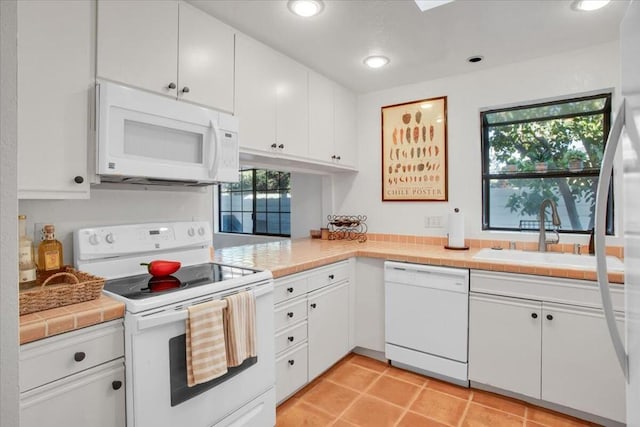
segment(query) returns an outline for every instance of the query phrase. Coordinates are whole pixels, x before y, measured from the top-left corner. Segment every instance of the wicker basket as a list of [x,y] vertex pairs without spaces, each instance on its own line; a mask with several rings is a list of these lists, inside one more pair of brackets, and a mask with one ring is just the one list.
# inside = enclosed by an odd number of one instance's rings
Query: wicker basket
[[76,270],[69,266],[64,266],[62,271],[49,276],[45,280],[39,279],[35,286],[31,288],[20,290],[19,297],[20,311],[20,315],[31,313],[91,300],[97,299],[100,295],[106,279],[91,275],[87,273]]

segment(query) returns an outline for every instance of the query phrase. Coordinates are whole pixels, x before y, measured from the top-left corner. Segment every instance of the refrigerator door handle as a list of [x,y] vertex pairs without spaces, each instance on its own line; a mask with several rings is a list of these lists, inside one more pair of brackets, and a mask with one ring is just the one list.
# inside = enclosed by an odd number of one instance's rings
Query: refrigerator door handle
[[625,100],[623,99],[608,137],[600,171],[596,196],[595,223],[594,239],[596,260],[596,272],[605,316],[610,336],[621,368],[626,379],[628,380],[628,358],[623,341],[617,327],[610,293],[605,251],[606,241],[606,214],[610,182],[613,169],[614,156],[621,137],[623,128],[625,124]]

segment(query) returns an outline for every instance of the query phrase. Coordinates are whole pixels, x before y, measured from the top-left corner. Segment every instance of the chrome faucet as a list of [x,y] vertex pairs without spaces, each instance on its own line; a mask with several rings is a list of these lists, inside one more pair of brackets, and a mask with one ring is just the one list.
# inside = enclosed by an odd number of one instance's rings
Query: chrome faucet
[[[551,199],[544,199],[540,206],[539,215],[539,222],[540,226],[539,231],[539,245],[538,250],[541,252],[546,252],[548,243],[555,244],[559,242],[559,234],[557,230],[561,223],[557,210],[556,203]],[[556,235],[555,239],[547,239],[546,236],[545,221],[546,217],[545,210],[548,204],[551,208],[552,212],[552,223],[554,227],[554,231]]]

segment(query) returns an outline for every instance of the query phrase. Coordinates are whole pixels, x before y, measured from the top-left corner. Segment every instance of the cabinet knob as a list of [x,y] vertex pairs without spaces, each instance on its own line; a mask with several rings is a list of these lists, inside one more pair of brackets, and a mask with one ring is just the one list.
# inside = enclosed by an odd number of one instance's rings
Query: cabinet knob
[[327,277],[331,280],[335,279],[334,278],[334,274],[331,274]]
[[113,390],[119,390],[122,386],[122,381],[116,380],[112,382],[112,386]]
[[272,143],[274,144],[271,144],[271,148],[273,149],[277,148],[277,144],[276,143]]
[[531,317],[534,319],[536,319],[538,316],[538,314],[536,313],[531,313]]
[[189,93],[190,91],[189,87],[185,86],[184,88],[183,86],[182,92],[185,93]]
[[310,303],[311,308],[316,308],[317,306],[317,304],[316,303],[312,303],[311,305]]
[[84,360],[86,356],[87,355],[83,352],[76,352],[74,355],[74,359],[76,362],[80,362]]
[[287,315],[290,319],[291,318],[294,316],[294,313],[292,312],[288,312]]
[[75,176],[74,178],[74,182],[78,184],[82,184],[84,182],[84,178],[81,176]]
[[332,155],[331,158],[331,159],[335,160],[337,158],[336,155]]
[[339,156],[335,156],[336,161],[337,160],[341,160],[341,156],[337,155]]
[[293,342],[294,341],[294,337],[293,336],[289,336],[288,339],[289,342]]
[[176,84],[174,82],[170,82],[167,87],[169,89],[174,89],[176,88]]
[[293,293],[294,289],[292,287],[288,287],[287,290],[288,293]]
[[550,314],[549,314],[545,317],[549,320],[553,320],[553,316]]
[[280,144],[279,143],[278,148],[283,149],[284,149],[284,144]]
[[293,366],[295,363],[295,361],[293,360],[288,360],[288,364],[291,366]]

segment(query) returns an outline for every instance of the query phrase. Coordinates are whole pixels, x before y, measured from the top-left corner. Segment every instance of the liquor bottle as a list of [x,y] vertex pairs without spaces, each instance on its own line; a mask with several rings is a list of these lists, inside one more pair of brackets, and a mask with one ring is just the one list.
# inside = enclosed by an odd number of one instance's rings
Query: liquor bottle
[[19,231],[19,284],[30,284],[36,281],[36,268],[34,260],[34,249],[33,242],[26,234],[26,215],[18,215]]
[[55,239],[55,226],[48,224],[42,228],[43,239],[38,248],[38,273],[47,273],[56,272],[62,268],[63,264],[63,250],[62,245],[59,241]]

